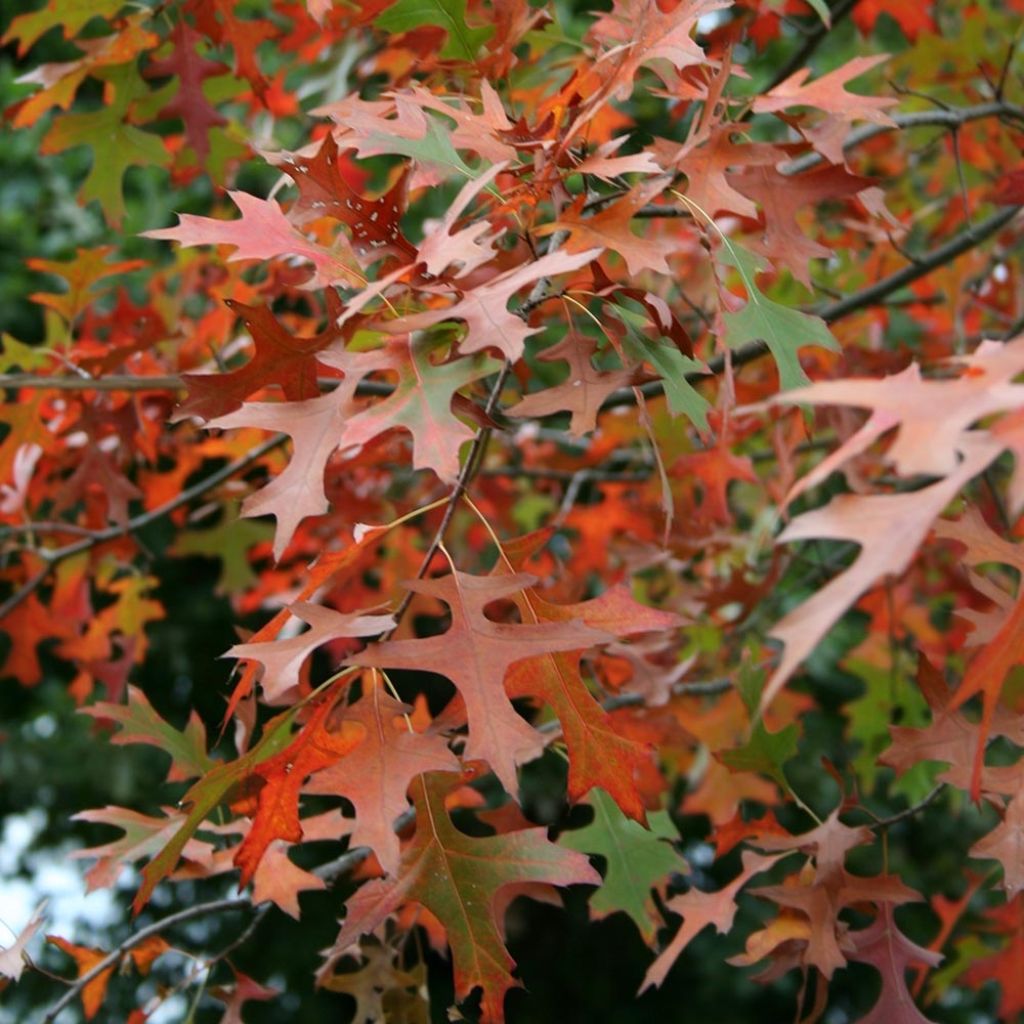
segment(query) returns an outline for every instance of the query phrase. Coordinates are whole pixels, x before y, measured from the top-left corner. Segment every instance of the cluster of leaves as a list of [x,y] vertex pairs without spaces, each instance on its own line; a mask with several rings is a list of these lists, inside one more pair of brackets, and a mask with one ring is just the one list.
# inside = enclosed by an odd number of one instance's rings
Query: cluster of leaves
[[[91,1019],[118,965],[144,973],[172,948],[162,932],[201,915],[251,908],[256,917],[236,942],[135,1006],[134,1024],[223,964],[231,983],[207,988],[240,1021],[243,1003],[275,996],[230,961],[265,915],[327,902],[343,920],[315,973],[318,986],[356,1000],[356,1020],[426,1020],[422,937],[450,955],[455,1002],[483,1022],[502,1021],[515,965],[506,947],[507,910],[518,896],[558,903],[560,888],[587,886],[590,917],[626,913],[653,951],[643,988],[660,985],[706,926],[735,936],[733,965],[759,966],[762,983],[799,971],[799,1018],[817,1020],[830,1004],[830,979],[850,962],[870,964],[882,981],[863,1021],[928,1021],[949,994],[999,979],[1004,1020],[1024,1009],[1017,967],[1024,916],[1021,675],[1024,647],[1024,345],[1019,257],[1024,111],[1014,33],[1021,0],[908,5],[886,0],[615,0],[607,10],[513,0],[50,2],[9,22],[3,39],[24,59],[58,34],[67,59],[33,64],[7,117],[17,132],[39,131],[41,153],[91,152],[77,198],[107,225],[101,244],[30,266],[64,283],[31,296],[44,313],[39,343],[3,338],[0,464],[6,676],[27,688],[41,680],[40,646],[69,667],[69,688],[103,743],[152,745],[170,756],[168,798],[150,807],[83,809],[77,818],[120,834],[84,851],[92,888],[141,865],[135,913],[165,884],[237,873],[243,895],[201,904],[136,930],[110,952],[51,938],[79,969],[47,1020],[78,996]],[[143,689],[150,627],[164,616],[145,531],[160,520],[174,526],[167,557],[219,559],[219,589],[253,626],[228,650],[218,742],[195,711],[180,730],[158,715]],[[889,832],[938,804],[950,815],[971,801],[991,809],[970,857],[994,869],[982,879],[961,864],[951,892],[909,884],[883,857]],[[805,743],[806,722],[834,705],[846,693],[841,732],[826,750]],[[553,761],[552,781],[529,821],[519,802],[524,766]],[[0,975],[17,980],[41,914],[0,955]],[[942,924],[916,937],[899,907],[927,901]],[[853,55],[811,71],[810,60],[842,38]],[[682,844],[716,860],[717,888]]]

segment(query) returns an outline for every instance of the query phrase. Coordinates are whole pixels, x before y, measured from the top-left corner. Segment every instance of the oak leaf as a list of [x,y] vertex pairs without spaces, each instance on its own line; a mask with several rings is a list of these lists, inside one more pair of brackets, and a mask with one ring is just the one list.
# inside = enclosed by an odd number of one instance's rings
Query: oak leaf
[[454,683],[464,701],[468,723],[468,736],[464,753],[466,760],[486,760],[510,794],[517,789],[516,765],[535,756],[543,747],[543,737],[516,712],[505,689],[505,677],[512,663],[543,654],[585,649],[610,638],[607,633],[576,622],[503,623],[491,621],[484,611],[491,602],[515,596],[535,582],[535,578],[526,574],[483,577],[456,571],[445,577],[407,582],[410,591],[444,601],[451,613],[451,624],[445,633],[423,639],[394,640],[372,645],[349,659],[347,663],[369,667],[420,670],[444,675]]
[[203,165],[210,151],[209,132],[212,127],[224,125],[228,122],[208,101],[203,91],[203,83],[208,78],[226,73],[228,69],[222,64],[201,55],[197,50],[203,39],[182,17],[174,26],[169,37],[173,47],[172,55],[149,62],[146,75],[153,78],[176,76],[179,80],[178,94],[158,113],[158,117],[180,117],[184,125],[185,134],[199,161]]
[[[596,70],[606,81],[608,90],[619,100],[628,98],[635,75],[641,67],[653,61],[665,61],[678,71],[705,62],[705,54],[691,37],[700,19],[728,6],[727,0],[684,0],[669,11],[656,0],[617,0],[611,11],[595,20],[587,34],[605,50],[597,61]],[[668,86],[672,80],[655,64],[654,69]]]
[[315,397],[320,393],[317,381],[317,354],[339,338],[340,333],[333,322],[341,314],[341,305],[333,288],[326,291],[327,301],[328,325],[323,332],[309,337],[294,336],[266,306],[249,306],[233,300],[225,300],[225,304],[239,317],[249,331],[253,344],[253,356],[245,365],[225,373],[207,374],[186,373],[182,376],[189,389],[189,395],[174,414],[176,421],[193,415],[209,420],[232,412],[255,392],[269,386],[279,386],[288,400],[299,401]]
[[117,745],[140,743],[154,746],[170,755],[172,759],[167,781],[178,781],[201,776],[215,764],[207,754],[206,730],[196,711],[192,710],[184,730],[178,731],[157,713],[143,691],[130,684],[127,689],[127,705],[99,702],[81,709],[81,713],[102,721],[113,721],[119,728],[109,741]]
[[729,183],[760,205],[765,226],[763,237],[754,248],[761,254],[775,260],[790,270],[796,279],[809,288],[811,283],[809,261],[816,258],[827,259],[832,255],[833,249],[807,236],[799,226],[797,213],[802,207],[826,200],[858,195],[876,184],[875,180],[851,174],[843,166],[830,166],[814,169],[800,175],[785,175],[772,166],[751,166],[728,176]]
[[684,918],[676,934],[647,971],[640,992],[652,986],[660,986],[671,968],[687,946],[706,927],[711,924],[720,935],[731,931],[737,908],[736,899],[739,892],[753,876],[770,868],[778,858],[760,856],[751,851],[744,851],[742,858],[742,870],[734,880],[715,892],[705,892],[694,887],[684,894],[675,896],[666,902],[666,909]]
[[422,775],[412,788],[417,824],[416,832],[403,851],[398,875],[364,884],[347,902],[347,914],[338,937],[318,975],[321,981],[331,976],[336,960],[348,950],[357,937],[377,929],[389,915],[411,899],[425,905],[443,924],[452,951],[456,999],[465,999],[476,986],[482,988],[481,1024],[495,1024],[503,1019],[504,994],[516,984],[509,970],[515,965],[503,944],[503,923],[496,914],[496,902],[505,888],[531,883],[565,886],[576,884],[599,885],[600,877],[584,856],[549,842],[544,828],[533,828],[487,837],[471,837],[458,830],[449,817],[444,798],[458,781],[458,775],[433,772]]
[[306,238],[287,218],[278,203],[272,199],[263,199],[242,191],[228,191],[229,195],[243,216],[237,220],[221,220],[182,213],[176,226],[142,232],[143,237],[175,241],[184,247],[203,245],[231,245],[235,251],[227,257],[228,261],[275,259],[284,256],[295,256],[312,264],[316,272],[308,287],[326,287],[340,283],[351,286],[363,283],[364,279],[356,266],[347,241],[342,248],[340,238],[336,240],[334,249],[328,249]]
[[578,270],[600,254],[601,250],[592,248],[575,254],[559,251],[549,253],[537,260],[501,273],[463,293],[453,305],[400,317],[396,320],[374,324],[378,328],[394,333],[418,331],[448,320],[460,320],[466,323],[466,335],[459,345],[459,351],[468,354],[491,348],[499,349],[505,358],[514,362],[522,356],[526,339],[541,328],[532,328],[519,316],[508,310],[508,302],[521,288],[542,278]]
[[908,968],[920,965],[936,966],[942,961],[942,955],[913,943],[896,925],[891,903],[881,903],[876,920],[867,928],[850,934],[849,938],[853,947],[850,957],[855,960],[868,963],[878,970],[882,979],[881,995],[870,1012],[858,1024],[929,1024],[929,1020],[917,1009],[906,983],[905,973]]
[[18,982],[28,961],[24,951],[28,943],[45,924],[45,915],[46,901],[44,900],[35,909],[26,923],[15,936],[14,941],[4,947],[0,948],[0,976]]
[[241,870],[240,887],[247,886],[271,842],[279,838],[292,843],[302,840],[303,832],[299,817],[299,796],[307,777],[337,762],[363,741],[367,731],[363,725],[345,716],[333,689],[315,708],[310,718],[285,748],[254,766],[253,775],[264,782],[257,795],[257,808],[250,829],[234,857],[234,862]]
[[970,855],[977,858],[998,860],[1003,868],[1002,886],[1013,896],[1024,889],[1024,791],[1019,789],[1013,794],[1006,807],[1000,823],[971,847]]
[[370,199],[357,192],[347,179],[334,135],[328,134],[312,157],[299,153],[268,154],[268,160],[282,168],[295,182],[299,190],[299,197],[289,211],[290,220],[300,223],[326,216],[347,225],[351,233],[353,250],[365,267],[387,255],[397,258],[404,265],[414,263],[416,251],[401,230],[400,219],[407,205],[408,175],[404,173],[378,198]]
[[[74,944],[56,935],[47,935],[46,940],[71,957],[76,962],[77,974],[80,978],[107,957],[107,952],[101,949]],[[109,982],[114,970],[115,965],[111,964],[86,983],[80,993],[86,1021],[92,1020],[99,1011],[103,1003]]]
[[907,569],[935,519],[966,482],[979,473],[995,458],[1000,449],[986,435],[964,435],[963,461],[944,479],[920,490],[907,493],[863,496],[840,494],[824,507],[795,518],[777,539],[779,543],[823,537],[853,541],[861,545],[861,551],[852,565],[778,622],[769,635],[785,644],[783,657],[764,690],[761,707],[766,706],[816,644],[864,592],[887,576],[897,576]]
[[649,829],[625,816],[611,797],[601,789],[593,789],[583,803],[593,809],[593,818],[589,825],[561,834],[558,845],[580,852],[600,856],[605,862],[604,880],[588,901],[590,909],[597,918],[622,910],[633,919],[646,943],[654,939],[657,923],[651,891],[655,889],[662,890],[670,874],[687,870],[686,861],[670,844],[680,837],[668,814],[662,810],[648,816]]
[[[528,697],[538,703],[548,704],[558,717],[569,756],[567,795],[572,802],[581,799],[592,787],[600,787],[611,796],[626,815],[643,823],[645,812],[635,776],[650,757],[645,747],[617,730],[613,719],[600,706],[583,683],[580,661],[583,650],[551,653],[512,664],[506,679],[506,690],[511,697]],[[548,602],[533,588],[526,588],[515,600],[524,622],[551,623],[580,621],[588,626],[622,638],[644,633],[660,633],[680,627],[682,620],[673,613],[649,608],[636,601],[624,585],[615,585],[591,600],[564,605]],[[514,542],[504,548],[517,561]]]
[[518,403],[506,410],[508,415],[521,418],[535,418],[563,411],[571,412],[569,431],[573,436],[580,437],[597,428],[597,418],[604,400],[613,392],[634,382],[636,371],[628,368],[608,371],[599,370],[594,367],[592,358],[596,350],[596,341],[585,336],[569,333],[562,340],[539,354],[537,358],[545,362],[566,361],[570,372],[563,383],[525,395]]
[[884,111],[898,102],[895,97],[869,97],[851,93],[845,88],[848,83],[889,58],[887,54],[853,57],[842,66],[808,83],[810,68],[799,69],[770,91],[754,99],[753,108],[758,113],[779,112],[800,106],[810,107],[828,114],[823,127],[803,131],[805,135],[830,162],[841,165],[844,161],[843,146],[846,126],[860,120],[887,127],[896,127],[896,122]]
[[672,270],[665,258],[679,245],[675,238],[655,239],[647,235],[643,237],[635,235],[632,230],[632,220],[636,213],[652,199],[662,193],[671,179],[666,176],[660,176],[634,187],[623,197],[585,217],[587,196],[581,196],[553,222],[543,225],[536,233],[540,235],[547,235],[557,231],[568,232],[569,236],[561,247],[565,252],[576,253],[596,247],[610,249],[624,257],[629,275],[635,275],[647,270],[669,275]]
[[304,790],[310,794],[341,795],[355,807],[355,823],[351,831],[350,846],[370,846],[385,872],[394,873],[399,869],[400,850],[395,828],[397,819],[408,810],[407,791],[415,778],[426,771],[457,771],[460,763],[441,737],[430,732],[417,732],[410,727],[409,708],[386,693],[375,672],[363,677],[364,695],[345,711],[345,721],[358,724],[365,732],[364,740],[345,756],[316,774]]
[[263,667],[262,688],[264,700],[269,704],[287,703],[296,696],[300,683],[300,670],[309,655],[323,644],[342,638],[372,637],[382,633],[394,626],[394,619],[388,615],[349,615],[317,604],[302,601],[289,605],[289,612],[311,627],[308,631],[287,638],[234,645],[223,656],[258,661]]
[[[832,472],[891,428],[899,427],[886,456],[900,475],[924,474],[942,476],[954,470],[965,446],[974,437],[968,428],[979,420],[994,413],[1024,406],[1024,386],[1010,383],[1015,376],[1024,371],[1024,337],[1006,344],[984,340],[970,356],[962,359],[968,370],[956,379],[924,380],[916,363],[894,376],[881,379],[849,379],[818,382],[777,397],[774,402],[849,405],[873,410],[866,425],[829,458],[828,470]],[[806,488],[801,483],[788,500]],[[821,470],[815,474],[815,481],[822,479]]]

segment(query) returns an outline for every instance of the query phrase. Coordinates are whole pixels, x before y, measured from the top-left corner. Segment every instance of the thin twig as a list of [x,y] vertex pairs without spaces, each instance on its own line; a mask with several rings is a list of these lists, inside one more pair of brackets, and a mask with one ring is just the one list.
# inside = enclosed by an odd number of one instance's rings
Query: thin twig
[[278,434],[253,448],[249,452],[182,491],[174,498],[152,510],[138,515],[122,523],[91,532],[80,540],[57,549],[38,549],[33,552],[47,563],[17,591],[0,606],[0,621],[42,584],[52,570],[62,562],[99,544],[128,535],[160,519],[208,492],[236,474],[246,469],[265,455],[287,441],[287,434]]
[[946,784],[940,782],[924,797],[916,803],[905,809],[886,818],[875,820],[869,827],[873,829],[885,829],[915,815],[934,801],[946,788]]
[[[866,124],[852,131],[843,142],[843,151],[848,151],[879,135],[890,131],[929,126],[944,127],[951,130],[973,121],[991,117],[1004,117],[1024,123],[1024,107],[997,100],[971,106],[944,110],[930,110],[896,114],[891,117],[892,124]],[[826,161],[824,156],[814,150],[779,166],[780,172],[787,175],[798,174]]]
[[[112,392],[165,391],[178,391],[187,389],[188,383],[183,377],[175,375],[161,376],[111,375],[95,378],[67,375],[54,376],[22,373],[18,374],[0,374],[0,388],[16,388],[45,389],[84,392],[89,391]],[[385,382],[365,380],[360,382],[356,389],[356,396],[387,397],[394,391],[394,386]],[[320,392],[329,392],[337,388],[341,382],[336,377],[320,377],[317,382]],[[217,374],[204,374],[199,377],[215,377]]]
[[[442,519],[428,547],[415,578],[420,579],[424,577],[443,542],[444,535],[455,513],[461,499],[478,470],[492,433],[492,427],[484,426],[475,435],[468,454],[446,504]],[[511,369],[511,362],[506,360],[497,376],[484,410],[485,416],[490,419],[495,410],[507,377]],[[415,593],[408,589],[393,614],[396,624],[407,609]],[[381,640],[387,639],[395,629],[382,635]]]
[[63,1009],[85,988],[88,983],[110,968],[114,967],[126,953],[151,937],[159,934],[168,928],[197,918],[234,910],[251,909],[253,905],[248,898],[238,897],[216,900],[186,908],[142,928],[125,938],[115,949],[72,982],[65,993],[53,1005],[42,1019],[43,1024],[52,1024]]
[[812,31],[808,33],[802,44],[773,76],[768,85],[761,92],[769,92],[792,75],[806,66],[810,58],[826,38],[832,29],[849,14],[857,0],[839,0],[830,12],[830,25],[820,20]]
[[[69,985],[68,989],[43,1018],[43,1024],[50,1024],[87,984],[104,971],[117,964],[126,953],[152,936],[159,934],[171,927],[198,918],[233,910],[256,910],[255,915],[240,935],[216,955],[215,961],[222,960],[247,940],[275,905],[271,900],[256,906],[247,896],[215,900],[190,907],[146,926],[129,936],[113,951]],[[329,884],[353,870],[370,856],[370,847],[359,847],[347,851],[335,859],[313,869],[311,873]],[[408,812],[399,822],[399,827],[413,819]]]

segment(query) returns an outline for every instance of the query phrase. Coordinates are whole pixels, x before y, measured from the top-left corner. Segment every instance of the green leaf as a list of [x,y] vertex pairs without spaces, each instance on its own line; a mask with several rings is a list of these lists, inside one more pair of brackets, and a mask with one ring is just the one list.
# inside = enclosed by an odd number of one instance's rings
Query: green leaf
[[678,833],[666,812],[662,811],[648,815],[649,829],[626,817],[612,798],[602,789],[594,788],[585,802],[594,809],[594,819],[588,826],[562,834],[559,840],[560,845],[577,851],[602,856],[606,862],[604,881],[590,899],[590,908],[599,916],[623,910],[634,920],[646,941],[653,938],[661,918],[655,914],[651,891],[673,872],[686,872],[687,865],[683,857],[666,840],[678,839]]
[[737,681],[737,689],[748,711],[755,723],[748,741],[743,747],[718,752],[716,756],[724,764],[733,771],[763,774],[773,779],[787,792],[791,789],[783,771],[783,765],[797,753],[799,730],[795,723],[775,732],[769,732],[758,714],[764,683],[764,671],[745,664],[740,669]]
[[762,719],[758,719],[745,746],[737,749],[717,753],[718,759],[733,771],[763,774],[773,779],[787,792],[790,787],[783,771],[783,765],[797,753],[799,730],[794,723],[774,733],[767,731]]
[[[849,722],[848,736],[858,742],[860,749],[849,761],[857,773],[863,792],[871,792],[875,786],[879,770],[878,757],[891,744],[890,725],[894,724],[914,728],[924,728],[930,720],[928,706],[918,686],[910,679],[894,677],[889,665],[875,665],[860,659],[850,658],[844,662],[845,669],[856,676],[865,688],[864,694],[846,704],[844,710]],[[929,792],[942,769],[936,763],[920,762],[893,782],[890,792],[906,794],[912,801]]]
[[768,265],[759,256],[727,239],[722,252],[723,261],[737,268],[748,294],[748,302],[739,312],[724,312],[725,340],[732,349],[750,342],[763,341],[771,352],[779,370],[781,389],[786,390],[807,384],[809,380],[799,364],[798,349],[804,346],[819,346],[838,352],[839,345],[822,319],[779,304],[766,296],[756,285],[756,274]]
[[237,506],[227,508],[220,522],[211,528],[202,530],[190,530],[179,535],[170,552],[177,556],[198,555],[221,560],[221,569],[216,588],[217,594],[238,594],[258,582],[248,556],[251,547],[263,542],[272,542],[275,530],[268,524],[238,518]]
[[254,767],[286,747],[291,738],[291,723],[304,704],[301,702],[269,721],[259,742],[244,755],[233,761],[216,765],[191,787],[180,802],[180,806],[189,808],[189,813],[181,827],[161,850],[146,866],[142,873],[142,883],[133,901],[133,912],[137,914],[148,901],[158,883],[173,871],[185,846],[209,815],[221,802],[233,787],[248,777]]
[[378,930],[396,909],[411,900],[426,906],[443,925],[451,949],[456,999],[464,999],[476,986],[482,989],[480,1021],[494,1024],[502,1020],[505,993],[517,983],[509,972],[515,964],[504,945],[504,921],[497,918],[502,890],[511,893],[532,883],[562,886],[577,884],[595,885],[600,879],[585,857],[549,841],[545,828],[527,828],[485,837],[471,837],[454,826],[444,800],[459,781],[459,774],[433,771],[420,774],[410,789],[416,812],[416,832],[404,848],[398,872],[366,883],[349,898],[342,929],[320,976],[347,954],[357,937]]
[[0,44],[5,44],[15,39],[20,39],[19,56],[24,54],[39,37],[55,26],[60,26],[65,38],[72,39],[92,18],[109,18],[116,14],[124,4],[123,0],[52,0],[39,10],[19,15],[12,20],[7,31],[0,40]]
[[157,713],[141,690],[129,684],[127,705],[101,702],[82,709],[82,713],[98,719],[112,719],[121,729],[110,741],[118,745],[138,743],[152,745],[168,753],[173,760],[169,780],[182,780],[202,775],[214,767],[216,763],[208,756],[205,727],[193,709],[184,731],[177,730]]
[[825,1],[826,0],[807,0],[808,4],[815,10],[826,27],[831,27],[831,13]]
[[414,139],[374,132],[367,137],[367,144],[374,147],[374,151],[410,157],[427,166],[436,167],[449,174],[453,171],[468,178],[476,177],[481,173],[470,168],[453,146],[450,133],[435,116],[424,114],[428,127],[424,138]]
[[640,328],[647,323],[647,319],[617,304],[613,304],[616,314],[627,328],[627,334],[623,341],[625,352],[633,359],[650,363],[661,376],[669,409],[674,416],[685,415],[702,432],[708,431],[707,414],[711,407],[707,400],[695,389],[688,379],[689,374],[706,372],[706,366],[700,361],[686,356],[671,342],[650,340]]
[[426,25],[439,26],[447,31],[447,40],[440,53],[441,58],[473,61],[481,45],[489,39],[494,31],[493,26],[470,28],[466,23],[466,0],[399,0],[394,5],[378,16],[374,23],[376,27],[392,33],[400,33]]
[[134,65],[124,65],[96,74],[112,86],[113,98],[109,105],[87,113],[66,114],[56,119],[42,141],[42,153],[53,154],[84,144],[93,148],[93,161],[91,170],[80,190],[80,199],[85,204],[97,199],[111,225],[119,225],[126,214],[121,182],[125,173],[130,166],[166,166],[171,160],[170,154],[159,136],[142,131],[126,122],[129,106],[140,97],[149,95],[149,91]]
[[24,372],[29,372],[44,368],[51,361],[52,353],[48,347],[25,344],[7,335],[0,334],[0,372],[9,373],[16,368]]

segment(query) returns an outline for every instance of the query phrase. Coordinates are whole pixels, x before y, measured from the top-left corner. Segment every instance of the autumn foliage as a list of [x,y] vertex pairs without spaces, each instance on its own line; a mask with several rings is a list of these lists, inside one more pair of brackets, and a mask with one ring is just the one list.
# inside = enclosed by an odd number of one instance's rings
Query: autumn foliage
[[[7,117],[12,133],[37,132],[42,155],[80,154],[77,200],[98,225],[93,243],[60,260],[32,257],[39,338],[3,337],[0,484],[3,685],[29,688],[56,672],[104,745],[151,745],[168,756],[165,789],[143,806],[79,807],[97,842],[76,852],[94,889],[135,875],[134,923],[110,949],[51,935],[46,960],[71,983],[52,987],[48,1021],[76,1000],[91,1020],[114,988],[163,971],[131,1013],[140,1024],[190,985],[189,958],[205,957],[207,992],[235,1022],[276,998],[273,984],[238,967],[264,922],[326,906],[340,922],[334,942],[305,965],[309,980],[357,1020],[428,1020],[537,1020],[508,948],[518,898],[630,917],[649,952],[641,999],[668,980],[712,929],[729,940],[698,949],[789,995],[793,1020],[942,1021],[954,1001],[981,992],[1007,1021],[1024,1009],[1019,962],[1024,923],[1024,589],[1024,279],[1021,274],[1024,121],[1019,0],[907,4],[890,0],[627,0],[537,3],[524,0],[187,0],[134,4],[49,0],[8,20],[2,39],[22,75]],[[238,631],[223,637],[218,719],[189,708],[172,724],[146,674],[153,626],[178,612],[158,596],[160,560],[216,560]],[[928,815],[961,816],[971,839],[940,878],[904,839]],[[176,924],[229,910],[247,915],[239,940],[223,950],[172,947]],[[150,901],[185,880],[220,884],[220,895],[161,918]],[[0,976],[18,982],[45,911],[0,952]],[[867,986],[854,1003],[835,979],[859,963]]]

